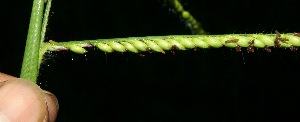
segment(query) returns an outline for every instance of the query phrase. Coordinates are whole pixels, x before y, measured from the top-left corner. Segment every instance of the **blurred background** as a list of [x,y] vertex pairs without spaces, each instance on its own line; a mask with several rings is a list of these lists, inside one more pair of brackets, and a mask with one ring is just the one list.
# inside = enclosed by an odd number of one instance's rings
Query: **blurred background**
[[[104,53],[95,48],[89,48],[85,55],[79,55],[68,51],[56,52],[50,52],[45,55],[45,61],[41,67],[38,83],[42,88],[52,92],[58,97],[60,104],[60,109],[57,122],[76,121],[137,121],[141,122],[148,121],[226,121],[230,122],[239,121],[247,122],[270,121],[297,121],[299,112],[295,105],[300,102],[296,100],[299,91],[297,78],[300,66],[299,51],[292,52],[288,49],[274,49],[269,53],[261,49],[255,49],[255,53],[249,53],[243,48],[241,53],[229,48],[188,50],[184,51],[166,52],[166,54],[145,52],[140,54],[126,53]],[[143,36],[168,35],[182,35],[191,34],[191,31],[183,19],[174,12],[168,1],[160,0],[132,0],[128,1],[116,0],[53,0],[50,18],[46,36],[46,40],[65,41]],[[256,0],[248,1],[228,0],[219,2],[215,1],[203,1],[181,0],[182,4],[194,17],[200,21],[206,31],[212,34],[218,34],[273,33],[277,30],[282,33],[300,32],[299,15],[299,1],[291,0],[277,2],[273,1],[260,1]],[[0,1],[1,38],[0,49],[1,53],[0,62],[0,71],[19,77],[31,11],[32,1],[27,0],[17,1]]]

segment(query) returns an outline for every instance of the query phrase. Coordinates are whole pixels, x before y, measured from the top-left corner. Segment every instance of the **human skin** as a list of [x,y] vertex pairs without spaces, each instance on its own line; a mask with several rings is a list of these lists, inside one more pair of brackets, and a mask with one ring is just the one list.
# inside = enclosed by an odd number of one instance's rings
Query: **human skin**
[[7,121],[10,122],[15,122],[19,121],[26,122],[54,122],[59,108],[57,98],[51,93],[47,91],[42,90],[39,86],[28,80],[14,77],[0,72],[0,121],[3,122]]

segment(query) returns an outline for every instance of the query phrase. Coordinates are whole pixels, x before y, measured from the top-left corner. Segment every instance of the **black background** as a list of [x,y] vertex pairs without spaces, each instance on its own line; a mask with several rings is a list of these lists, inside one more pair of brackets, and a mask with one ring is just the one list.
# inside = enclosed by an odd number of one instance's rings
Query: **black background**
[[[58,116],[58,121],[199,121],[247,121],[251,122],[266,121],[297,121],[299,113],[296,107],[297,103],[299,82],[297,78],[300,66],[299,51],[292,52],[288,49],[272,49],[271,53],[256,48],[254,53],[249,53],[243,48],[241,53],[228,48],[175,51],[175,56],[171,51],[165,54],[155,53],[144,53],[140,54],[126,53],[116,53],[106,54],[95,48],[89,48],[87,54],[79,55],[68,51],[47,53],[41,68],[38,84],[43,88],[52,92],[58,97],[60,104],[60,110]],[[191,34],[190,30],[182,19],[171,10],[171,6],[163,0],[132,0],[128,1],[116,0],[53,0],[53,5],[47,32],[46,40],[63,41],[140,36]],[[299,1],[260,1],[256,0],[248,1],[229,0],[223,1],[199,1],[183,0],[182,4],[201,22],[206,30],[211,34],[252,33],[274,33],[275,29],[282,33],[291,32],[299,32]],[[0,35],[1,39],[0,48],[1,53],[0,62],[0,71],[12,75],[19,76],[31,9],[32,1],[27,0],[17,1],[1,1],[1,11],[0,18],[2,26]]]

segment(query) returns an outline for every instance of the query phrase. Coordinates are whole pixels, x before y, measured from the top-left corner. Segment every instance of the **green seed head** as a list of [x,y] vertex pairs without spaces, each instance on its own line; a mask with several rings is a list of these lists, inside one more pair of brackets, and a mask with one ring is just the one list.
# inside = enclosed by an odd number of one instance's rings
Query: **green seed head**
[[104,43],[98,43],[94,45],[99,48],[101,50],[105,52],[109,53],[113,52],[113,49],[111,47]]
[[235,40],[229,37],[223,37],[225,38],[220,38],[220,42],[227,47],[233,48],[237,46],[236,42],[232,42],[228,43],[228,41]]
[[193,38],[192,41],[195,45],[196,46],[200,48],[208,48],[209,46],[205,41],[204,43],[203,39],[197,38]]
[[254,46],[258,48],[262,48],[266,46],[266,45],[259,40],[255,39],[254,42]]
[[271,37],[266,35],[258,35],[260,36],[256,36],[256,39],[263,43],[265,45],[270,46],[274,46],[274,43],[275,37]]
[[183,11],[182,13],[182,17],[185,19],[189,19],[191,15],[190,14],[188,11]]
[[238,42],[236,42],[239,46],[244,47],[248,47],[249,45],[249,41],[254,39],[250,37],[240,36],[235,36],[235,38],[239,39]]
[[126,50],[126,48],[122,45],[120,43],[114,42],[105,42],[114,50],[120,52],[125,52]]
[[164,52],[162,48],[152,41],[148,40],[144,42],[148,45],[149,48],[157,52]]
[[151,50],[164,53],[164,51],[174,49],[182,50],[189,49],[197,47],[202,48],[207,48],[211,47],[218,48],[223,46],[234,48],[247,47],[250,53],[252,49],[257,48],[263,48],[270,47],[274,46],[275,48],[286,47],[293,47],[297,48],[300,44],[300,37],[297,35],[289,33],[290,34],[281,34],[280,38],[277,34],[240,34],[218,35],[212,35],[208,36],[204,35],[179,35],[147,37],[138,37],[130,38],[98,40],[78,41],[66,42],[62,42],[50,44],[44,44],[42,48],[47,48],[43,50],[58,51],[66,50],[68,49],[76,53],[81,54],[88,52],[83,48],[88,48],[94,46],[105,52],[111,52],[115,51],[122,52],[129,51],[135,53],[142,51],[147,51]]
[[69,45],[68,48],[72,51],[79,54],[83,54],[87,52],[85,49],[77,45]]
[[141,51],[146,51],[147,50],[147,46],[144,42],[137,40],[130,40],[129,43],[130,43],[137,49]]
[[222,43],[217,39],[219,38],[213,37],[208,37],[204,39],[205,42],[212,47],[217,48],[219,48],[223,46]]
[[[186,38],[182,39],[178,39],[178,42],[184,46],[184,47],[188,48],[192,49],[190,48],[195,48],[195,44],[192,42],[190,38]],[[176,38],[176,40],[177,40],[177,39]]]
[[294,46],[300,46],[300,38],[296,36],[289,35],[283,34],[280,35],[284,38],[286,38],[290,41],[288,42]]
[[186,48],[181,44],[177,41],[173,39],[166,39],[166,41],[168,41],[173,47],[174,45],[180,50],[185,50]]
[[163,49],[166,50],[170,50],[172,46],[170,43],[163,39],[156,39],[152,41],[156,42],[155,43]]
[[138,50],[131,44],[127,42],[121,42],[122,45],[128,50],[134,53],[138,53]]

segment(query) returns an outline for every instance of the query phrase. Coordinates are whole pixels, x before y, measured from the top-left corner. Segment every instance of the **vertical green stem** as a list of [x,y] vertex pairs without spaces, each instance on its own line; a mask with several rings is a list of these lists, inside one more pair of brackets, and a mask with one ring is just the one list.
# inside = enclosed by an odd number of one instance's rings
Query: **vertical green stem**
[[[42,26],[41,35],[40,44],[42,45],[45,40],[45,36],[47,28],[49,17],[50,11],[52,0],[47,0],[47,4],[45,9],[43,21]],[[40,52],[39,54],[39,63],[38,67],[39,65],[38,69],[39,68],[42,61],[43,55],[42,56]]]
[[50,11],[52,0],[47,0],[47,4],[45,10],[43,21],[42,25],[41,36],[41,41],[40,39],[41,42],[40,43],[44,42],[45,38],[45,36],[47,28],[48,23],[48,19],[50,12]]
[[19,77],[23,78],[28,79],[34,82],[36,82],[38,74],[39,56],[40,43],[41,35],[41,31],[43,15],[44,5],[44,0],[34,0],[33,3],[32,11],[30,21],[28,33],[27,37],[25,50],[24,54],[22,67],[21,72],[21,76]]

